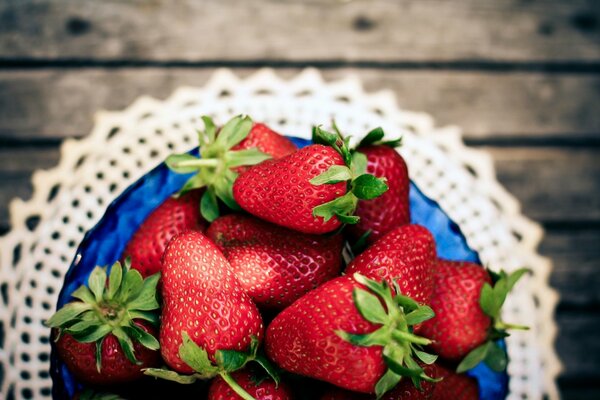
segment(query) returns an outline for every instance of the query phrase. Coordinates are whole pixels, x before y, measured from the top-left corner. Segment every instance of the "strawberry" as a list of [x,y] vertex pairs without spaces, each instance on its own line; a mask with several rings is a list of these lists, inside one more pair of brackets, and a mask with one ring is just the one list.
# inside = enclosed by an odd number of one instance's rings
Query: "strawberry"
[[361,162],[366,163],[366,172],[380,178],[386,178],[389,189],[379,197],[370,201],[359,201],[355,214],[361,219],[356,225],[349,225],[349,232],[356,240],[368,232],[367,243],[373,243],[386,233],[398,226],[410,223],[409,196],[409,180],[407,166],[403,158],[394,148],[400,141],[381,142],[385,132],[380,128],[376,128],[367,135],[359,144],[354,157],[367,157]]
[[[274,159],[281,158],[295,152],[297,148],[294,143],[287,138],[274,131],[264,124],[255,122],[247,137],[230,150],[243,150],[255,148],[264,153],[269,155]],[[248,166],[238,167],[238,173],[245,172],[248,168]]]
[[91,273],[88,280],[88,286],[82,285],[71,294],[77,300],[67,304],[59,310],[46,322],[47,326],[52,327],[58,355],[74,375],[83,382],[106,385],[127,382],[140,378],[143,374],[142,369],[159,365],[160,357],[158,351],[159,346],[154,326],[158,321],[157,311],[159,307],[156,297],[156,286],[159,278],[158,274],[150,276],[144,280],[138,271],[131,269],[127,261],[123,268],[118,261],[112,266],[108,280],[106,268],[96,267]]
[[386,234],[351,262],[346,269],[346,274],[359,273],[371,279],[380,280],[385,279],[390,284],[397,284],[402,294],[412,298],[422,304],[427,304],[433,292],[433,271],[436,255],[435,242],[430,232],[425,228],[419,225],[403,225]]
[[431,342],[412,333],[412,326],[433,316],[431,309],[420,305],[408,297],[393,293],[387,282],[377,283],[358,274],[335,278],[307,294],[277,315],[268,328],[265,341],[266,354],[282,368],[291,372],[325,381],[349,390],[365,393],[375,393],[379,396],[391,389],[406,375],[417,381],[430,379],[415,360],[412,355],[432,363],[436,357],[421,351],[420,346]]
[[[257,400],[290,400],[293,398],[291,390],[286,384],[282,382],[278,384],[272,379],[258,375],[254,371],[246,370],[243,370],[232,373],[232,377],[246,392]],[[209,389],[208,400],[236,400],[242,398],[234,392],[228,384],[220,376],[213,380]]]
[[479,400],[479,391],[477,382],[475,379],[463,374],[458,374],[444,367],[438,365],[438,373],[434,376],[443,379],[435,384],[431,400],[445,400],[449,399],[462,400]]
[[218,217],[220,213],[218,199],[231,209],[238,210],[239,208],[232,196],[232,185],[242,167],[257,164],[267,159],[280,157],[293,151],[295,147],[289,140],[272,131],[262,124],[254,124],[250,118],[238,116],[231,119],[219,131],[210,117],[204,116],[205,130],[198,132],[200,144],[199,152],[200,158],[188,153],[171,155],[165,161],[166,165],[175,172],[185,174],[194,173],[183,186],[179,194],[195,189],[206,187],[200,203],[201,214],[207,221],[211,222]]
[[207,236],[217,244],[229,262],[242,287],[259,306],[272,309],[283,309],[309,291],[339,274],[341,266],[342,239],[341,235],[325,236],[308,235],[292,231],[246,215],[231,214],[219,218],[213,222],[207,232]]
[[507,336],[506,329],[520,327],[506,324],[499,320],[500,309],[508,293],[517,281],[527,271],[523,268],[508,276],[502,272],[497,282],[492,287],[492,280],[487,271],[476,263],[439,260],[434,276],[434,292],[430,304],[437,316],[422,325],[420,333],[433,340],[431,347],[440,357],[452,361],[459,361],[464,358],[458,370],[462,372],[475,366],[479,361],[485,361],[493,370],[500,371],[505,369],[507,362],[505,351],[497,345],[494,341]]
[[205,231],[206,223],[200,215],[199,204],[201,191],[195,190],[176,198],[169,198],[155,210],[147,218],[138,229],[129,242],[123,253],[122,258],[130,257],[132,268],[137,270],[145,277],[161,271],[161,259],[168,243],[176,234],[188,230]]
[[277,160],[268,160],[250,168],[236,180],[233,186],[233,195],[238,204],[246,211],[265,220],[303,233],[320,234],[330,232],[340,227],[342,223],[357,223],[358,217],[352,216],[359,199],[369,199],[377,197],[388,189],[384,181],[368,174],[353,175],[351,156],[346,143],[338,135],[327,132],[317,127],[313,132],[313,140],[316,144],[310,145],[292,154]]
[[164,360],[173,370],[161,369],[147,369],[145,374],[182,383],[191,383],[198,379],[208,379],[220,375],[242,398],[248,398],[246,393],[229,375],[252,360],[260,360],[261,365],[268,363],[256,354],[263,335],[263,325],[261,315],[250,297],[245,293],[227,261],[215,244],[200,232],[188,231],[174,237],[168,246],[163,257],[162,288],[163,303],[160,333],[161,353]]

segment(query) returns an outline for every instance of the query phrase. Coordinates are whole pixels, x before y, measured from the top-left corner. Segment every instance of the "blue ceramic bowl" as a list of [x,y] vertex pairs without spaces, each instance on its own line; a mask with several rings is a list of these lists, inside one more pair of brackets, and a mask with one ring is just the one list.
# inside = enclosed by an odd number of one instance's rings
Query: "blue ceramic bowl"
[[[77,251],[76,256],[66,275],[63,287],[59,295],[57,309],[70,301],[72,292],[87,281],[89,274],[96,265],[111,265],[118,259],[127,243],[139,226],[154,209],[180,188],[189,176],[173,173],[162,163],[132,185],[110,204],[100,222],[86,234]],[[479,262],[478,254],[469,248],[460,229],[442,210],[437,203],[426,197],[415,185],[411,183],[410,192],[411,222],[426,226],[433,234],[436,240],[438,254],[441,258]],[[480,364],[468,373],[478,380],[481,400],[500,400],[506,397],[508,382],[507,373],[497,373],[491,370],[484,364]],[[53,346],[51,357],[51,374],[53,381],[53,399],[70,399],[81,386],[58,358]],[[300,148],[311,143],[307,139],[289,138]]]

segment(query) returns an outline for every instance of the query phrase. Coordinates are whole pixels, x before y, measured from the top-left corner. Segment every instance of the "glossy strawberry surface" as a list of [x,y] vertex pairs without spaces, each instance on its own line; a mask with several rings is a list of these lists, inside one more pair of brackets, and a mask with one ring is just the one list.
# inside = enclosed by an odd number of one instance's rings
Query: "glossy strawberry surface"
[[[139,342],[134,341],[133,345],[135,357],[141,363],[137,365],[132,363],[125,355],[116,337],[110,333],[104,338],[101,350],[101,368],[100,373],[96,367],[96,343],[80,343],[68,333],[63,333],[56,344],[56,349],[60,358],[74,375],[83,382],[99,385],[107,385],[128,382],[141,378],[143,375],[142,368],[157,367],[160,363],[160,352],[143,347]],[[147,322],[137,320],[136,324],[145,331],[156,336],[155,330]]]
[[232,214],[218,218],[213,222],[207,231],[207,236],[217,244],[225,255],[242,286],[259,307],[282,309],[306,293],[338,275],[342,264],[341,256],[343,241],[341,235],[325,236],[302,234],[258,219],[251,216],[239,214]]
[[352,274],[357,272],[369,278],[379,281],[384,279],[390,282],[395,281],[399,286],[401,293],[412,298],[422,304],[427,304],[433,292],[433,270],[436,257],[435,242],[430,232],[424,227],[412,224],[398,227],[385,235],[353,260],[346,269],[346,274]]
[[377,177],[386,178],[389,189],[379,197],[368,201],[359,201],[356,214],[361,220],[355,225],[349,225],[348,230],[356,240],[370,229],[371,233],[367,239],[368,243],[373,243],[385,234],[398,226],[410,223],[409,194],[409,181],[407,165],[402,157],[394,148],[384,145],[370,145],[356,149],[367,156],[367,172]]
[[300,232],[312,234],[323,234],[337,229],[341,224],[336,216],[325,222],[323,218],[313,216],[313,209],[318,206],[331,201],[346,194],[346,182],[341,182],[333,184],[313,185],[310,180],[320,175],[334,165],[345,166],[344,161],[338,152],[331,147],[322,145],[310,145],[281,159],[265,161],[248,169],[248,171],[239,176],[233,185],[233,194],[236,201],[244,210],[262,219]]
[[145,277],[161,271],[161,258],[170,240],[177,234],[187,230],[194,230],[203,231],[207,225],[200,215],[199,204],[201,193],[198,189],[177,198],[170,197],[154,211],[147,218],[132,237],[123,253],[122,258],[131,257],[132,268],[138,270]]
[[479,390],[477,381],[473,378],[463,374],[459,374],[445,367],[438,366],[438,374],[435,376],[443,379],[434,385],[434,388],[431,400],[445,400],[449,399],[458,400],[479,400]]
[[[281,158],[295,152],[297,149],[293,142],[284,136],[276,132],[263,123],[254,123],[248,135],[243,141],[232,147],[232,150],[241,150],[255,148],[271,156],[275,159]],[[248,169],[248,167],[242,167],[238,171],[242,172]]]
[[191,373],[192,369],[183,362],[179,356],[179,348],[182,343],[182,335],[185,331],[192,341],[204,349],[212,360],[216,350],[225,349],[244,351],[248,349],[253,335],[261,340],[263,333],[263,326],[261,317],[256,306],[242,288],[225,257],[212,241],[199,232],[189,231],[175,237],[168,246],[163,259],[162,291],[163,303],[160,337],[161,353],[166,363],[177,372]]
[[[282,382],[278,385],[270,378],[256,377],[250,370],[241,370],[231,374],[233,379],[249,394],[257,400],[289,400],[293,399],[291,390],[286,383]],[[209,389],[208,400],[240,400],[243,398],[236,394],[233,390],[221,377],[217,377],[212,382]]]
[[434,292],[429,304],[436,314],[434,318],[424,323],[421,328],[421,334],[435,341],[431,346],[435,353],[448,360],[459,361],[468,353],[487,339],[487,335],[491,320],[482,310],[479,304],[479,300],[482,287],[486,282],[491,284],[491,280],[486,270],[481,266],[475,263],[438,260],[434,277]]
[[336,330],[357,334],[373,332],[377,326],[365,320],[356,309],[353,300],[353,289],[360,286],[351,276],[343,276],[334,279],[307,294],[280,313],[268,327],[265,343],[267,355],[282,368],[291,372],[325,381],[346,389],[367,393],[374,393],[374,386],[387,369],[382,359],[382,346],[364,347],[353,345],[337,335]]

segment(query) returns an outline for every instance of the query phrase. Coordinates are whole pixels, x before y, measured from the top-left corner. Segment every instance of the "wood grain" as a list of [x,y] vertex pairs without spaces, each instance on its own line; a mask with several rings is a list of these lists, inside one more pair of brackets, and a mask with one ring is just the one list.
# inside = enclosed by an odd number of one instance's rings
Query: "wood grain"
[[[600,75],[588,75],[443,71],[400,71],[369,69],[325,70],[326,79],[332,80],[356,73],[363,81],[368,91],[392,89],[403,108],[428,112],[435,117],[438,125],[455,124],[465,129],[466,139],[480,141],[501,139],[505,141],[531,139],[543,143],[547,140],[597,140],[600,129],[600,113],[596,112],[600,100]],[[118,110],[124,108],[142,94],[165,99],[179,86],[201,86],[211,77],[213,70],[178,68],[151,68],[87,69],[83,70],[66,68],[26,71],[0,70],[0,139],[34,140],[41,138],[83,137],[90,131],[94,113],[100,109]],[[297,69],[278,70],[283,77],[291,77],[298,73]],[[244,69],[235,72],[245,77],[256,70]]]
[[143,0],[86,2],[69,0],[13,0],[0,3],[0,57],[14,59],[56,59],[165,61],[176,60],[195,62],[238,60],[353,61],[371,60],[380,62],[477,60],[535,62],[578,61],[597,61],[600,56],[598,21],[600,17],[600,6],[592,0],[546,1],[502,0],[467,0],[456,2],[437,0],[356,0],[352,1],[330,0],[317,1],[277,0],[248,1],[242,0],[211,0],[207,1],[181,0]]

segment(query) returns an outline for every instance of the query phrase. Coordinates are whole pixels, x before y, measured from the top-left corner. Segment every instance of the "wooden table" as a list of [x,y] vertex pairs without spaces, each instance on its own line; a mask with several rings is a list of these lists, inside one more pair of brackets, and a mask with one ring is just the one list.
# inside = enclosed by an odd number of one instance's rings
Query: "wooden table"
[[556,266],[551,280],[562,296],[556,317],[561,329],[556,345],[566,368],[558,383],[565,399],[600,398],[600,342],[596,333],[600,327],[600,161],[600,2],[592,0],[546,1],[522,0],[400,1],[274,0],[248,1],[138,0],[134,1],[0,0],[0,213],[0,231],[9,230],[7,205],[12,196],[29,197],[32,170],[53,167],[59,159],[59,145],[65,137],[82,137],[89,132],[96,109],[121,110],[141,94],[164,98],[180,85],[203,85],[216,67],[227,66],[244,76],[263,66],[272,66],[288,77],[307,65],[319,67],[329,79],[351,72],[359,74],[368,89],[392,88],[404,109],[425,111],[435,116],[439,124],[455,124],[464,128],[468,145],[487,149],[495,158],[500,181],[521,200],[525,214],[542,223],[547,232],[540,252],[553,258]]

